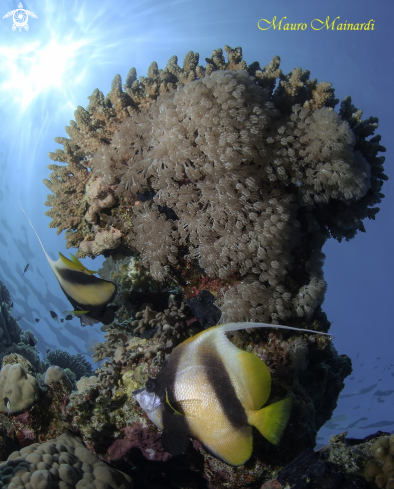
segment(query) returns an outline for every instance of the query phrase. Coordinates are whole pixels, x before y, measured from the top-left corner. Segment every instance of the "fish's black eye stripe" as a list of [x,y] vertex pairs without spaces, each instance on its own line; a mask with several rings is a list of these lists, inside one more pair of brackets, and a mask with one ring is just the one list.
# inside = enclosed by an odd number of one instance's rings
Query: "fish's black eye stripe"
[[243,406],[237,395],[229,375],[223,362],[216,350],[212,349],[206,352],[206,347],[204,344],[204,350],[199,352],[201,364],[205,366],[205,372],[209,382],[218,399],[224,413],[231,424],[236,429],[243,428],[248,425],[247,416]]

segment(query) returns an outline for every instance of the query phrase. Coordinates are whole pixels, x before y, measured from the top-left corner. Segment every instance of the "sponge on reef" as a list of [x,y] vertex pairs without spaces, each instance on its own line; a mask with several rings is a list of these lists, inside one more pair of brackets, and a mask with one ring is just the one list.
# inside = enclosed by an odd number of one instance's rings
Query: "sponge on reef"
[[0,373],[0,411],[6,411],[6,407],[4,403],[4,398],[7,397],[10,402],[10,413],[13,413],[25,410],[32,406],[36,400],[38,396],[39,389],[37,381],[32,375],[28,374],[24,367],[20,363],[11,365],[9,364],[3,367]]
[[133,485],[132,479],[125,474],[111,468],[91,454],[84,446],[81,439],[69,433],[65,433],[55,439],[46,442],[42,444],[36,443],[13,453],[9,456],[7,461],[0,464],[0,479],[7,489],[21,489],[25,488],[36,489],[66,489],[71,488],[104,489],[132,489]]

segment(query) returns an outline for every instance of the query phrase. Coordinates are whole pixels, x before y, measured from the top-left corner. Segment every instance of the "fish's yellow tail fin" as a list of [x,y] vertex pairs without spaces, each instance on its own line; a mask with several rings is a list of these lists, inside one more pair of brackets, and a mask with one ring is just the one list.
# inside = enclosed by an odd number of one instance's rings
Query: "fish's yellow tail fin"
[[288,398],[272,404],[256,411],[251,410],[248,414],[248,423],[253,426],[255,426],[268,441],[276,445],[279,443],[290,416],[292,402],[290,398]]

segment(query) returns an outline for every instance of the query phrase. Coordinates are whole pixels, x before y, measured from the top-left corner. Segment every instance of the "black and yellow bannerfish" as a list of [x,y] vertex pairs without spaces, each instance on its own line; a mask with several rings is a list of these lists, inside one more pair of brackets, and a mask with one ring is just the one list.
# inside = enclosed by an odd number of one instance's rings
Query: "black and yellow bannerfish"
[[116,285],[112,282],[104,280],[92,275],[97,272],[89,270],[73,255],[69,259],[59,252],[60,257],[57,261],[53,261],[48,255],[32,223],[23,208],[21,208],[26,216],[38,239],[50,266],[57,279],[62,290],[74,308],[74,314],[79,317],[83,326],[100,322],[104,324],[109,324],[113,321],[115,312],[117,307],[107,305],[114,300],[116,293]]
[[165,450],[176,456],[185,452],[189,444],[189,436],[200,441],[209,452],[230,465],[238,466],[246,462],[252,454],[252,426],[256,427],[267,440],[274,444],[278,444],[289,419],[291,407],[291,398],[284,399],[262,408],[269,398],[271,390],[271,375],[265,363],[255,355],[239,349],[228,340],[225,333],[247,328],[276,328],[323,334],[319,332],[282,326],[259,323],[229,323],[213,327],[198,334],[177,346],[172,353],[165,361],[156,379],[149,379],[144,388],[132,393],[151,420],[162,432],[162,443]]

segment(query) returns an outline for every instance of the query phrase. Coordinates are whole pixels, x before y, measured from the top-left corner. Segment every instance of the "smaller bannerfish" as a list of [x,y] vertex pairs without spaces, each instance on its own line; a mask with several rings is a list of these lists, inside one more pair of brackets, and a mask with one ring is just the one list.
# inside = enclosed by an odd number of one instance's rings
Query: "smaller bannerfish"
[[114,300],[117,290],[116,285],[112,282],[101,279],[93,275],[95,271],[88,270],[73,254],[69,259],[59,252],[60,257],[57,261],[53,261],[48,255],[32,223],[23,208],[21,208],[26,216],[38,239],[50,266],[59,283],[59,285],[74,309],[73,313],[79,317],[82,326],[94,324],[100,322],[107,325],[113,321],[117,307],[107,305]]
[[269,369],[259,357],[239,349],[228,340],[225,333],[247,328],[273,328],[294,330],[303,333],[327,334],[316,331],[269,324],[244,322],[219,325],[201,332],[177,346],[163,364],[156,378],[148,380],[144,388],[133,392],[133,396],[139,403],[153,423],[162,431],[162,442],[164,449],[175,456],[185,452],[190,442],[189,437],[199,440],[210,453],[228,464],[235,466],[244,464],[251,456],[253,443],[252,426],[256,427],[267,440],[275,445],[279,443],[289,419],[291,408],[291,398],[286,398],[264,407],[270,395],[271,389],[271,377]]

